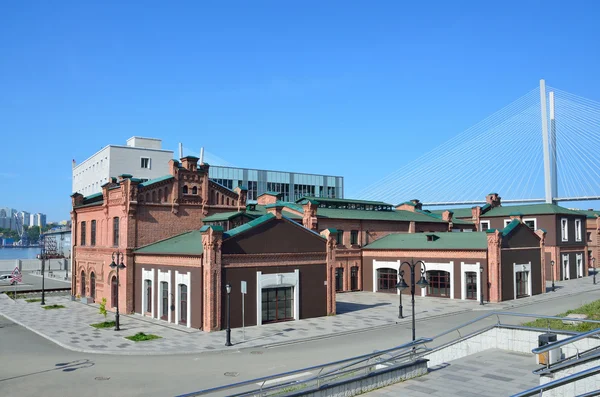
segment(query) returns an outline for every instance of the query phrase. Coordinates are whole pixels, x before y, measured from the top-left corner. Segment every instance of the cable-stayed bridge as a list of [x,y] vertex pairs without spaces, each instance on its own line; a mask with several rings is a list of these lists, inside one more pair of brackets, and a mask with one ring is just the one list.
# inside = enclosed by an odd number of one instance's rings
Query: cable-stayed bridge
[[485,195],[491,192],[500,193],[503,202],[524,203],[600,200],[600,103],[548,86],[541,80],[539,86],[494,114],[432,150],[365,188],[353,196],[364,200],[379,200],[394,204],[416,198],[426,205],[468,205],[484,203]]

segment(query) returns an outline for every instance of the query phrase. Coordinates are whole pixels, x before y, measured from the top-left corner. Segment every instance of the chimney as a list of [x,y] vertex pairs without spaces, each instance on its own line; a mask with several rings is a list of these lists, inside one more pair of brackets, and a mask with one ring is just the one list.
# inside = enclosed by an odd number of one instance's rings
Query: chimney
[[257,197],[257,201],[258,205],[268,205],[275,204],[279,199],[280,195],[279,193],[271,192],[265,192]]
[[182,143],[179,143],[179,158],[182,159],[183,157],[183,148]]
[[118,182],[120,183],[126,179],[128,179],[132,178],[132,175],[130,174],[122,174],[118,176]]
[[274,214],[278,220],[282,218],[283,205],[280,203],[276,203],[274,204],[266,205],[267,213]]
[[453,211],[452,211],[447,210],[442,213],[442,219],[447,222],[452,222],[453,216]]
[[189,171],[193,171],[193,172],[197,171],[198,160],[200,160],[196,157],[192,156],[187,156],[182,158],[181,159],[182,167]]
[[422,210],[422,203],[417,199],[411,199],[410,202],[414,204],[415,209]]
[[244,186],[239,186],[234,189],[234,192],[238,194],[237,209],[238,212],[245,212],[246,210],[247,198],[247,188]]
[[396,210],[400,210],[414,212],[416,211],[416,207],[414,203],[411,201],[407,201],[396,206],[395,208]]
[[496,193],[491,193],[486,196],[486,203],[490,205],[493,208],[500,207],[501,205],[501,197]]
[[200,158],[199,162],[200,164],[204,164],[204,147],[201,147],[200,154]]

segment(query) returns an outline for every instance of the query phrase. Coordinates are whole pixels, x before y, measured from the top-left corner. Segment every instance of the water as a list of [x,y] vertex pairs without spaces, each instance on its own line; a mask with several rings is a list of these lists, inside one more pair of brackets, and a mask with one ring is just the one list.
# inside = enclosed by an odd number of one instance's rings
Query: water
[[0,260],[21,259],[35,259],[36,255],[40,253],[40,248],[0,248]]

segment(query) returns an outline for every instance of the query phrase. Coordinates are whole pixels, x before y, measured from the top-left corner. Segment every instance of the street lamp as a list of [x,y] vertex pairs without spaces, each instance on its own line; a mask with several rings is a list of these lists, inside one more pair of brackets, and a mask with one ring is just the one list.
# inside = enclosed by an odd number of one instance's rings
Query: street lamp
[[480,267],[480,283],[479,281],[480,289],[480,305],[484,305],[483,288],[482,289],[483,283],[483,267]]
[[226,288],[227,298],[227,319],[226,338],[226,342],[225,346],[232,346],[231,341],[230,317],[230,300],[231,286],[228,282],[225,287]]
[[[404,264],[408,265],[410,270],[411,280],[411,286],[410,284],[412,301],[411,300],[412,308],[412,340],[416,341],[415,322],[415,298],[414,300],[415,293],[415,265],[421,265],[421,278],[416,284],[417,285],[422,288],[428,285],[428,283],[424,276],[426,271],[424,262],[420,261],[414,262],[404,262],[400,264],[399,271]],[[404,273],[403,269],[400,273],[400,281],[396,284],[396,288],[400,291],[400,296],[403,290],[409,287],[404,280]],[[402,308],[400,305],[400,313],[402,312]]]
[[555,283],[554,278],[555,280],[554,273],[554,267],[555,263],[552,259],[550,262],[551,267],[552,279],[552,292],[555,292]]
[[[112,253],[112,262],[109,266],[113,269],[116,269],[116,285],[117,283],[116,292],[116,306],[115,327],[115,331],[120,331],[119,316],[119,271],[127,267],[123,263],[124,254],[118,251]],[[115,260],[115,255],[116,257],[116,263]]]
[[596,282],[596,274],[595,261],[595,257],[593,257],[591,258],[592,264],[592,268],[594,269],[593,278],[593,283],[595,286]]
[[41,262],[42,282],[42,286],[41,305],[45,305],[45,261],[46,257],[45,242],[44,236],[42,233],[40,236],[40,248],[41,246],[40,255]]

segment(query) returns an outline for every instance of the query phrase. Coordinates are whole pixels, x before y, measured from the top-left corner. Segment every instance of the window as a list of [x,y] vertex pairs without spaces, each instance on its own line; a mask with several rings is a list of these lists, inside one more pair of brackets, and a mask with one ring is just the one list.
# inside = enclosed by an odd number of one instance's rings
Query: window
[[351,244],[354,245],[358,244],[358,231],[356,230],[352,230],[351,233]]
[[81,246],[85,246],[86,244],[86,222],[84,221],[82,222],[81,223],[81,227],[80,244]]
[[188,186],[186,185],[184,185],[182,189],[183,194],[188,194]]
[[429,283],[428,287],[427,295],[432,296],[436,296],[441,297],[450,298],[450,281],[449,272],[443,271],[427,271],[427,279]]
[[119,245],[119,219],[118,217],[114,217],[113,220],[113,246],[118,247]]
[[582,241],[582,223],[580,219],[575,219],[575,240],[579,242]]
[[337,233],[337,244],[342,245],[343,243],[343,235],[344,231],[342,230],[338,230]]
[[335,271],[335,278],[336,276],[335,283],[335,288],[336,292],[338,291],[342,291],[343,289],[343,277],[344,269],[342,268],[336,268]]
[[484,231],[490,229],[490,221],[480,221],[480,231]]
[[150,158],[141,157],[141,168],[146,169],[150,169]]
[[359,270],[358,266],[353,266],[352,268],[351,266],[350,289],[353,291],[358,290],[358,270]]
[[586,236],[587,240],[587,242],[592,242],[592,234],[591,232],[587,232]]
[[583,277],[583,254],[576,254],[577,277],[579,278]]
[[530,295],[528,285],[529,287],[528,279],[529,275],[529,271],[524,271],[520,272],[516,272],[516,296],[517,298],[521,298],[526,297]]
[[187,285],[181,284],[179,285],[180,307],[180,318],[179,320],[180,324],[187,324]]
[[377,270],[377,281],[378,289],[377,287],[378,292],[389,292],[393,293],[397,291],[396,288],[398,273],[395,269],[383,268]]
[[96,220],[92,220],[91,223],[91,239],[90,244],[91,246],[95,246],[96,244]]
[[525,218],[527,219],[523,219],[523,223],[529,227],[531,229],[535,231],[536,229],[537,231],[537,219],[535,218]]
[[198,190],[196,186],[193,186],[192,189],[192,194],[196,195],[198,192]]
[[153,312],[152,311],[152,281],[150,280],[145,280],[146,301],[146,306],[145,311],[149,313]]
[[561,238],[563,242],[568,241],[568,221],[566,218],[562,218],[561,221]]
[[168,319],[168,284],[167,282],[161,282],[161,300],[162,298],[161,307],[161,317],[164,321]]
[[507,227],[512,221],[512,219],[505,219],[504,222],[504,227]]
[[262,289],[262,323],[266,323],[290,320],[293,319],[293,287],[285,287],[281,288],[274,288]]
[[95,278],[95,273],[93,272],[91,272],[90,277],[90,298],[91,296],[92,300],[95,300],[95,283],[96,285]]
[[570,279],[570,270],[569,255],[567,254],[563,254],[562,257],[562,280],[565,280]]
[[465,273],[466,279],[466,298],[468,299],[477,300],[477,273],[475,272],[467,272]]
[[112,308],[116,308],[117,301],[118,297],[118,288],[116,276],[113,276],[111,282],[111,306]]
[[80,289],[80,294],[82,297],[86,296],[86,281],[85,272],[83,271],[82,270],[81,275],[80,284],[81,282]]

